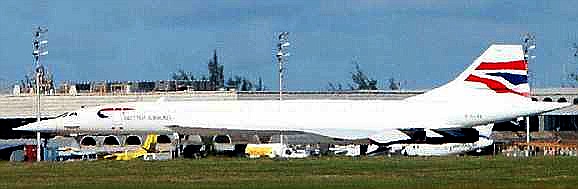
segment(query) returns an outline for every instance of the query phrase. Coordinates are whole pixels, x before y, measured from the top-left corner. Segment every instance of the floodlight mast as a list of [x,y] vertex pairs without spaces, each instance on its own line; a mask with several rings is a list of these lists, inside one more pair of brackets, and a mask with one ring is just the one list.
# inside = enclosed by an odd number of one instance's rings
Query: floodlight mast
[[[278,63],[279,69],[278,68],[279,74],[279,101],[283,101],[283,82],[285,69],[284,64],[286,64],[288,60],[286,60],[289,55],[288,50],[288,48],[290,45],[288,37],[289,33],[287,32],[282,32],[278,35],[278,39],[277,50],[275,56]],[[282,130],[279,135],[280,139],[280,144],[284,146],[284,139],[283,141],[284,135]]]
[[[530,93],[529,96],[531,96],[534,94],[533,91],[532,86],[534,86],[534,80],[532,76],[533,75],[530,69],[530,61],[536,57],[532,55],[535,48],[536,48],[536,44],[535,35],[530,33],[526,33],[522,35],[523,48],[524,54],[524,60],[526,61],[528,69],[527,68],[528,81],[532,81],[528,83],[530,89]],[[530,117],[528,116],[529,117],[525,117],[526,127],[526,144],[527,142],[526,156],[530,155],[529,151],[530,145],[529,147],[530,141]]]
[[288,49],[290,45],[288,37],[289,33],[287,32],[281,32],[278,36],[277,52],[276,52],[275,56],[278,63],[279,69],[278,68],[279,74],[279,100],[283,100],[283,80],[285,69],[284,64],[288,63],[287,62],[287,57],[289,56]]
[[527,63],[528,67],[528,80],[532,82],[528,82],[530,86],[530,95],[532,95],[534,91],[533,90],[532,86],[534,86],[535,85],[533,77],[533,73],[530,68],[530,64],[531,60],[535,59],[537,57],[533,55],[533,53],[536,47],[536,42],[535,35],[531,33],[524,33],[522,37],[524,56],[524,58]]
[[[44,34],[48,32],[48,28],[39,26],[34,28],[33,33],[32,43],[33,47],[32,52],[35,69],[35,75],[36,101],[36,116],[38,124],[41,120],[41,105],[40,101],[41,95],[40,88],[41,90],[40,84],[41,85],[45,72],[44,68],[41,66],[40,59],[41,56],[46,56],[48,53],[47,46],[48,42],[45,38]],[[41,161],[41,139],[40,130],[37,129],[36,133],[37,143],[36,156],[37,154],[37,161]]]

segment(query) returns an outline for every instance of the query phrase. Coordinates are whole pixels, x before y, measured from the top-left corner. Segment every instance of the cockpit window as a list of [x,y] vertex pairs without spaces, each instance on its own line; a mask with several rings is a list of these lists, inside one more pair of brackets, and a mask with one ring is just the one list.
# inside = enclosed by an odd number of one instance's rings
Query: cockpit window
[[68,115],[70,116],[78,116],[76,112],[73,112]]

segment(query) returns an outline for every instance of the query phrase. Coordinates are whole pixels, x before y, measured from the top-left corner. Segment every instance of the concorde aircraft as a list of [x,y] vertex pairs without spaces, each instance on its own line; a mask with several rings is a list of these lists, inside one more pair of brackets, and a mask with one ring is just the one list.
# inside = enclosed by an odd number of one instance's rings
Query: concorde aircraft
[[100,131],[120,130],[125,131],[165,131],[178,127],[261,131],[296,131],[316,134],[339,139],[369,139],[372,143],[386,145],[397,143],[450,143],[470,138],[475,142],[480,134],[472,127],[487,125],[520,117],[530,116],[568,106],[568,103],[543,102],[534,102],[529,99],[528,68],[521,45],[508,45],[496,44],[491,46],[462,73],[449,83],[420,95],[397,101],[391,100],[313,100],[209,101],[188,101],[172,102],[168,101],[123,103],[84,108],[63,115],[57,118],[29,124],[15,129],[48,132],[67,130],[79,131],[83,130]]

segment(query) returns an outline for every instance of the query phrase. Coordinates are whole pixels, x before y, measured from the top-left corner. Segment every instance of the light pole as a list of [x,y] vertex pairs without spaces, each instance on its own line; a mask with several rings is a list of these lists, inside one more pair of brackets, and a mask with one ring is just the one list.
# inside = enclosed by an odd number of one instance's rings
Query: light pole
[[[48,54],[47,46],[48,42],[45,38],[44,34],[48,32],[48,29],[45,27],[36,27],[33,31],[33,36],[32,40],[33,44],[33,49],[32,53],[35,66],[35,74],[36,102],[36,114],[37,122],[40,123],[41,119],[41,110],[40,112],[41,104],[40,102],[41,92],[40,93],[41,88],[40,86],[43,82],[44,73],[44,69],[40,63],[40,57]],[[36,133],[37,143],[37,161],[41,161],[41,141],[40,130],[37,129]]]
[[[287,63],[286,56],[287,58],[290,54],[288,52],[288,48],[290,45],[288,37],[289,33],[287,32],[281,32],[278,36],[277,51],[275,55],[278,63],[279,69],[279,100],[282,101],[283,99],[283,80],[285,68],[283,65]],[[284,150],[284,139],[283,141],[284,135],[282,130],[280,133],[280,142]],[[282,107],[280,105],[280,112]]]
[[283,100],[283,77],[285,69],[284,64],[288,63],[287,62],[287,58],[290,54],[288,52],[288,48],[290,45],[288,37],[289,33],[287,32],[281,32],[278,37],[279,42],[278,42],[277,46],[276,59],[278,63],[279,69],[279,100]]
[[[533,51],[536,47],[536,43],[534,34],[529,33],[525,33],[522,37],[523,44],[524,58],[527,64],[528,85],[529,85],[530,92],[529,96],[531,97],[533,93],[532,85],[533,86],[534,86],[532,74],[531,70],[529,69],[530,67],[530,60],[534,59],[536,57],[532,55]],[[530,152],[530,118],[528,115],[526,118],[525,116],[526,122],[526,141],[527,147],[526,152],[526,156],[530,155],[529,150]]]

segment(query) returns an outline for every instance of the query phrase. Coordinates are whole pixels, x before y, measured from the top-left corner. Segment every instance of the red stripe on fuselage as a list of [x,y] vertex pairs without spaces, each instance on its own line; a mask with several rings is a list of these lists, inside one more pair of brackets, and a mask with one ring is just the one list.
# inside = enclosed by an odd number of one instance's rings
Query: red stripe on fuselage
[[478,70],[527,70],[527,62],[524,60],[517,60],[519,61],[501,62],[483,62],[475,69]]
[[466,79],[466,81],[477,82],[485,84],[489,88],[497,93],[512,93],[527,97],[528,95],[529,97],[529,93],[524,93],[518,92],[508,88],[503,84],[497,81],[491,79],[483,78],[473,75],[469,75]]

